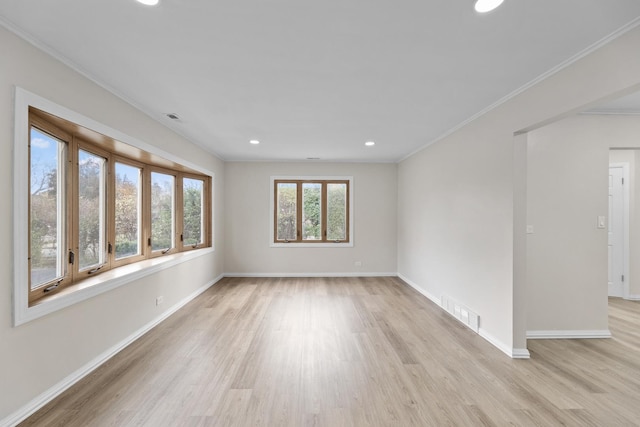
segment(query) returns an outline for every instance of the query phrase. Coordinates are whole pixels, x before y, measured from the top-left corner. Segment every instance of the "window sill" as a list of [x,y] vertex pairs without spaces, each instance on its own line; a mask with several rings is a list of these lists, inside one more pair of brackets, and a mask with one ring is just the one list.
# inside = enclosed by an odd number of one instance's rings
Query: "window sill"
[[285,243],[276,243],[272,242],[269,247],[278,248],[348,248],[354,246],[352,242],[342,243],[334,243],[330,242],[324,243],[299,243],[295,242]]
[[121,286],[149,275],[198,257],[214,252],[214,248],[210,247],[149,259],[109,270],[95,277],[91,277],[69,286],[54,295],[43,297],[30,306],[16,300],[14,308],[14,326],[17,326],[98,295]]

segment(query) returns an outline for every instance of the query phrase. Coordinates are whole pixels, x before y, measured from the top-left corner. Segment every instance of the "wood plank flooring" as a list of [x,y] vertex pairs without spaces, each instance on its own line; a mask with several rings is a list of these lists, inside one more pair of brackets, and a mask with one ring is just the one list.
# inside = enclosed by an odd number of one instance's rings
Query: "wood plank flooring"
[[21,424],[25,426],[451,426],[640,426],[640,302],[610,300],[610,326],[615,338],[602,340],[547,340],[529,341],[532,360],[511,360],[397,278],[225,278]]

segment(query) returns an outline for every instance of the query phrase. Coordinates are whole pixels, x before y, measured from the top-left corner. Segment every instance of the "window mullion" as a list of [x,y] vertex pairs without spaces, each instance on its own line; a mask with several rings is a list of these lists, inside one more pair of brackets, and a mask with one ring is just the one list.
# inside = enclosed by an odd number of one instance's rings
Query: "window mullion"
[[303,199],[302,195],[303,191],[303,186],[302,182],[297,182],[296,203],[296,242],[300,242],[303,240],[302,231],[303,207]]
[[185,250],[184,245],[184,200],[183,193],[184,189],[183,180],[183,174],[178,174],[176,177],[176,198],[175,202],[176,204],[175,213],[176,217],[175,219],[176,223],[175,227],[176,231],[176,246],[180,252]]
[[345,240],[350,241],[351,232],[350,228],[351,220],[350,218],[352,206],[351,205],[351,196],[350,194],[351,190],[351,186],[349,182],[346,182],[346,197],[345,202],[346,206],[345,215]]
[[203,230],[205,238],[203,244],[208,247],[213,245],[211,229],[212,227],[212,210],[213,200],[211,200],[212,196],[212,179],[206,178],[204,182],[204,192],[202,198],[204,206],[203,219]]
[[69,263],[69,252],[73,246],[72,222],[73,218],[73,165],[72,152],[73,154],[72,138],[68,138],[66,146],[63,149],[63,161],[61,162],[62,168],[60,172],[61,177],[58,177],[58,183],[59,187],[62,191],[62,199],[59,213],[63,219],[63,224],[59,242],[62,246],[62,250],[63,278],[62,283],[70,283],[73,278],[73,270]]
[[108,163],[107,182],[107,196],[106,200],[107,208],[107,218],[105,222],[107,228],[106,232],[107,244],[107,259],[110,269],[115,263],[115,222],[116,224],[115,215],[116,210],[115,203],[115,186],[116,188],[115,179],[115,160],[111,156]]
[[273,195],[272,193],[273,201],[273,239],[276,243],[278,240],[278,227],[279,207],[278,190],[279,186],[278,185],[278,181],[274,181],[273,186]]
[[150,258],[152,252],[151,215],[151,171],[149,167],[145,167],[142,176],[142,199],[141,214],[142,252],[144,258]]
[[321,214],[320,218],[321,224],[321,240],[326,243],[327,240],[327,225],[328,221],[327,220],[327,181],[321,181]]
[[78,252],[79,246],[79,188],[78,184],[79,178],[78,155],[78,146],[76,138],[72,138],[70,149],[68,155],[69,163],[68,176],[71,182],[71,189],[68,194],[70,195],[70,202],[66,204],[69,206],[67,218],[67,225],[70,245],[68,246],[70,254],[67,260],[69,264],[68,266],[70,270],[72,280],[76,280],[79,273],[79,256]]

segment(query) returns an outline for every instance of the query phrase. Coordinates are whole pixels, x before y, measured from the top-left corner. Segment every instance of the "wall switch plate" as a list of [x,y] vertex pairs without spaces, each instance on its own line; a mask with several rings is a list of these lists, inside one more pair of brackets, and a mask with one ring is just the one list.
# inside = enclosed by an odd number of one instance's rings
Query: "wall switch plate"
[[606,226],[606,217],[604,216],[598,216],[597,219],[597,228],[600,229],[604,229]]
[[532,225],[527,225],[526,228],[526,234],[533,234],[534,232],[534,226]]
[[157,306],[163,303],[163,298],[164,300],[163,296],[158,296],[156,299],[156,306]]

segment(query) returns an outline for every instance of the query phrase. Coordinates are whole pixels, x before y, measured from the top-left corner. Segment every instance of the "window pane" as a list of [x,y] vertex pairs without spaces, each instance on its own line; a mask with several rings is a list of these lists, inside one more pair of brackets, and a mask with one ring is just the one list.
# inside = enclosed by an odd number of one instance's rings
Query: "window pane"
[[31,264],[30,277],[31,289],[63,277],[65,273],[65,256],[64,192],[64,170],[66,147],[65,143],[32,127],[30,131],[30,256]]
[[297,220],[296,216],[297,202],[297,184],[293,183],[277,183],[277,240],[296,240]]
[[175,180],[175,176],[155,172],[151,172],[151,226],[152,248],[153,251],[170,249],[174,247],[174,232]]
[[346,240],[346,234],[347,226],[346,222],[347,198],[347,183],[327,183],[327,240]]
[[116,163],[115,168],[116,173],[115,182],[115,254],[117,259],[140,254],[141,250],[140,241],[141,219],[141,169],[136,167],[120,163]]
[[79,216],[78,220],[79,236],[79,269],[81,270],[105,264],[106,253],[105,246],[105,236],[106,228],[105,224],[106,170],[106,159],[79,149],[78,166]]
[[303,240],[321,240],[321,193],[322,183],[302,183],[302,195],[303,211],[302,224]]
[[185,178],[183,180],[183,239],[184,245],[194,245],[203,243],[204,239],[204,232],[203,221],[204,217],[203,210],[203,203],[204,181],[195,179]]

